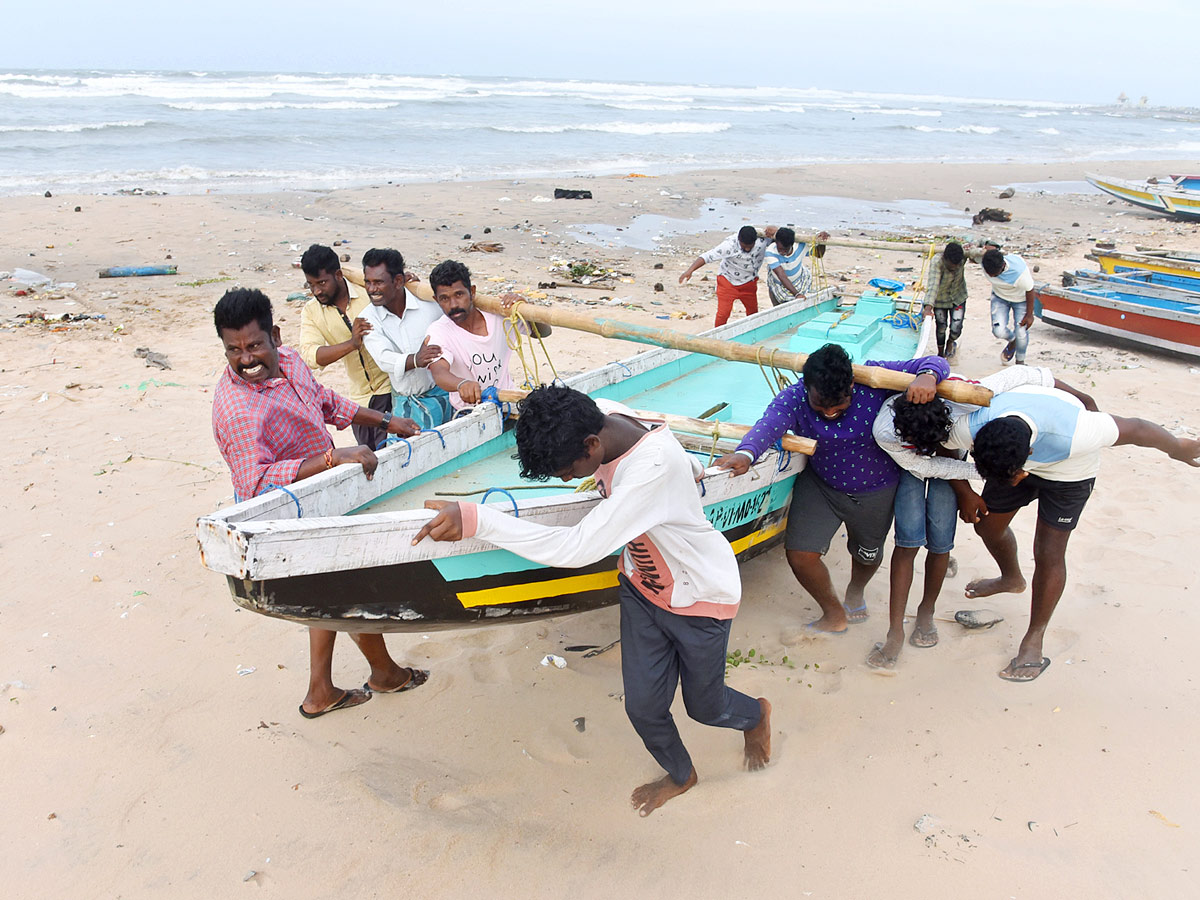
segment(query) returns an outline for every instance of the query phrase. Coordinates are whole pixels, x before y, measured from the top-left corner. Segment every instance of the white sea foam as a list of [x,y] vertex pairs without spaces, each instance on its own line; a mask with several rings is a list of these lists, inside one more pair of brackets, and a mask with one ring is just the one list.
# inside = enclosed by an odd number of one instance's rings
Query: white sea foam
[[966,125],[954,127],[937,127],[922,125],[915,126],[903,126],[920,132],[931,133],[954,133],[969,134],[990,135],[998,133],[1001,129],[998,127],[975,125]]
[[593,132],[635,135],[719,133],[727,130],[731,127],[730,123],[718,122],[707,123],[691,122],[672,122],[650,123],[624,122],[608,122],[571,125],[521,126],[494,125],[489,127],[495,131],[520,134],[553,134],[573,132]]
[[96,131],[111,128],[136,128],[145,126],[149,124],[149,120],[131,120],[123,121],[92,123],[40,125],[22,125],[16,126],[0,125],[0,132],[19,133],[76,133],[88,131]]
[[250,111],[296,109],[345,110],[374,110],[392,108],[399,106],[399,102],[329,101],[305,103],[294,103],[278,101],[244,102],[216,102],[212,103],[192,102],[172,102],[164,104],[168,108],[185,111]]
[[1052,127],[1043,128],[1037,129],[1038,133],[1049,135],[1060,135],[1061,133],[1059,130]]

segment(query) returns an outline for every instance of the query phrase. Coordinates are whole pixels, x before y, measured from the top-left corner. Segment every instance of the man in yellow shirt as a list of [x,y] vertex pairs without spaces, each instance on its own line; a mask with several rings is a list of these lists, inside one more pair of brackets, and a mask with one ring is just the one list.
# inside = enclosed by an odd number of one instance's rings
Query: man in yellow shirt
[[[301,258],[301,268],[314,297],[302,309],[299,348],[301,356],[311,369],[319,370],[340,359],[344,363],[350,382],[349,398],[359,405],[382,412],[390,412],[393,405],[388,375],[381,370],[363,346],[363,337],[373,326],[358,314],[371,303],[365,289],[348,281],[343,274],[338,256],[332,248],[313,243]],[[352,425],[358,443],[377,450],[387,434],[381,429],[368,426]]]

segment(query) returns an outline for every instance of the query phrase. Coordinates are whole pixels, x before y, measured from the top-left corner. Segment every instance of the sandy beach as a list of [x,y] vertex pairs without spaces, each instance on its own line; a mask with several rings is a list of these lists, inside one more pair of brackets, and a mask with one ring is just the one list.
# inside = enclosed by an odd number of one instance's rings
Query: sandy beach
[[[743,566],[744,599],[729,646],[764,661],[730,670],[730,684],[774,703],[774,761],[763,773],[740,771],[740,737],[677,717],[702,781],[644,821],[629,809],[631,788],[661,774],[624,717],[618,649],[560,670],[538,665],[544,654],[617,638],[617,609],[535,623],[387,638],[396,660],[432,670],[428,686],[309,722],[296,713],[308,672],[304,629],[238,609],[222,578],[199,563],[195,518],[232,501],[232,486],[211,434],[212,389],[225,365],[210,313],[218,297],[235,284],[265,290],[287,341],[297,339],[305,280],[292,263],[310,243],[338,243],[355,267],[369,247],[397,247],[420,276],[446,257],[467,262],[483,290],[536,291],[557,261],[586,259],[625,273],[616,292],[546,290],[540,302],[598,309],[642,323],[683,312],[671,326],[698,332],[713,324],[715,266],[680,287],[678,273],[732,229],[665,234],[649,250],[594,236],[629,227],[637,215],[701,219],[715,198],[737,204],[752,217],[766,195],[838,197],[885,209],[909,200],[944,205],[950,225],[920,229],[920,236],[997,238],[1055,284],[1099,240],[1200,251],[1200,231],[1092,193],[1057,193],[1047,184],[1083,180],[1077,165],[890,164],[686,173],[666,176],[389,185],[324,193],[0,197],[0,270],[31,269],[67,285],[25,295],[0,284],[0,421],[7,439],[0,546],[6,589],[0,597],[0,833],[6,898],[416,897],[721,897],[748,893],[817,898],[1192,897],[1200,824],[1200,784],[1189,747],[1199,734],[1200,688],[1191,651],[1200,632],[1200,572],[1195,563],[1200,474],[1149,449],[1111,448],[1068,553],[1069,583],[1045,641],[1054,665],[1033,685],[998,680],[1028,622],[1029,593],[987,600],[1007,618],[991,631],[965,632],[952,622],[966,583],[994,566],[970,527],[958,528],[958,572],[940,596],[941,645],[928,651],[906,647],[895,671],[869,670],[863,659],[886,631],[887,562],[867,590],[871,619],[840,638],[796,636],[818,613],[776,549]],[[1103,411],[1146,418],[1195,437],[1200,426],[1200,367],[1159,355],[1115,348],[1038,322],[1027,358],[1094,395]],[[971,266],[965,331],[954,370],[975,378],[998,369],[1000,343],[989,334],[985,277]],[[908,278],[916,256],[830,248],[824,267],[851,292],[873,276]],[[631,355],[636,346],[557,331],[549,346],[561,374]],[[343,638],[334,661],[334,682],[353,688],[367,676],[362,656]],[[875,239],[919,233],[805,220],[796,229]],[[1129,178],[1193,168],[1194,162],[1104,164],[1105,174]],[[98,279],[105,266],[177,264],[178,276]],[[1013,522],[1028,576],[1035,514],[1028,509]],[[1011,211],[1012,223],[970,226],[969,215],[985,205]],[[828,559],[839,590],[848,578],[849,560],[837,539]],[[594,201],[548,200],[556,187],[592,190]],[[172,369],[148,368],[137,347],[167,355]],[[319,377],[341,391],[346,377],[336,364]],[[500,253],[465,252],[476,240],[502,243]],[[998,188],[1034,184],[1007,200]]]

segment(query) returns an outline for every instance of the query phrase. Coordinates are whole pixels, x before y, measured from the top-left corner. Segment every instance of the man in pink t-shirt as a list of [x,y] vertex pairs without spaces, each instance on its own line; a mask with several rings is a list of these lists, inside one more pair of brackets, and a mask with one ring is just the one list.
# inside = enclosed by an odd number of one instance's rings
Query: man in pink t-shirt
[[[431,323],[426,332],[426,343],[441,346],[441,356],[429,365],[429,371],[437,385],[448,391],[451,404],[457,409],[479,403],[484,389],[493,385],[500,390],[513,387],[508,365],[513,350],[509,342],[512,326],[499,315],[479,309],[474,304],[476,290],[471,282],[468,267],[456,261],[448,260],[436,266],[429,275],[429,283],[445,316]],[[551,333],[551,325],[535,324],[531,336],[543,337]],[[523,297],[507,293],[501,297],[506,310]]]

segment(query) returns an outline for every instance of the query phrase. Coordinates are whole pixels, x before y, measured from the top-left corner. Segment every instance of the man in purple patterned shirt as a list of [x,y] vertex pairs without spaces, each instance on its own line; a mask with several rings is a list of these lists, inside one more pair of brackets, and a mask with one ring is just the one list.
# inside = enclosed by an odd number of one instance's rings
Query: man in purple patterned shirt
[[[809,356],[803,368],[801,379],[778,394],[735,452],[722,457],[715,464],[740,475],[787,431],[816,440],[817,447],[807,467],[796,479],[785,540],[786,556],[796,578],[820,606],[822,617],[806,626],[813,631],[844,633],[849,625],[868,619],[864,589],[882,561],[882,547],[891,526],[894,498],[901,469],[875,442],[872,430],[876,415],[893,391],[854,384],[852,362],[843,347],[829,343]],[[939,356],[866,364],[917,375],[906,394],[915,403],[927,402],[935,397],[936,385],[950,373],[947,362]],[[852,567],[843,605],[838,598],[822,558],[843,522],[847,528]]]

